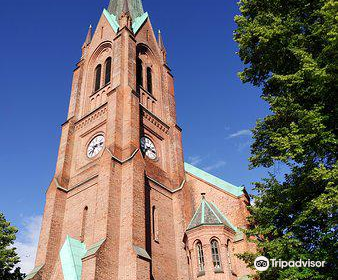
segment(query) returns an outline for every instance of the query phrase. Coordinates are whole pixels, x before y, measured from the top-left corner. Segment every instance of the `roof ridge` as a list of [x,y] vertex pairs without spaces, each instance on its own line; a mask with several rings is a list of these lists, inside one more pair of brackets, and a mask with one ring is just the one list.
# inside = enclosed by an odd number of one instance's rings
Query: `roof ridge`
[[184,163],[185,171],[199,178],[204,181],[221,189],[237,197],[243,196],[244,192],[244,187],[238,187],[228,182],[209,173],[186,162]]

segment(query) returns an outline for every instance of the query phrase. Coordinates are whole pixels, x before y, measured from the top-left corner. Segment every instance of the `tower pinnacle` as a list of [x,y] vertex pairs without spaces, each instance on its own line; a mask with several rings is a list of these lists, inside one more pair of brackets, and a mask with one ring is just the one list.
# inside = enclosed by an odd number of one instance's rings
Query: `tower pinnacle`
[[159,29],[158,34],[158,44],[161,50],[165,50],[165,48],[163,40],[161,31]]
[[86,46],[90,44],[92,39],[92,25],[90,25],[88,31],[86,38],[85,43]]
[[158,45],[163,55],[163,59],[166,64],[167,61],[166,50],[164,44],[162,34],[160,30],[158,32]]

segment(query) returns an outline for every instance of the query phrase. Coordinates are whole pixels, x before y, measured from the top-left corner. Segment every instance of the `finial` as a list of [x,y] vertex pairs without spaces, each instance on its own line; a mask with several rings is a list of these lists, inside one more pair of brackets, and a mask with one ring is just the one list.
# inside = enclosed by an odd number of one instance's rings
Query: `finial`
[[206,194],[206,193],[201,193],[202,198],[204,201]]

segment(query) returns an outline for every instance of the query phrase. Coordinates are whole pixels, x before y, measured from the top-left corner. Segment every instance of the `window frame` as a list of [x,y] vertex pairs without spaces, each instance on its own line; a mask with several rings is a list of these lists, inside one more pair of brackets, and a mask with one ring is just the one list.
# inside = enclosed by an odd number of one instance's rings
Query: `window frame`
[[152,67],[148,66],[146,70],[147,82],[147,91],[151,94],[153,94],[153,80]]
[[136,80],[137,86],[143,87],[143,63],[142,59],[138,57],[137,59],[136,72],[137,72],[136,75]]
[[[104,84],[106,85],[110,83],[111,82],[111,78],[112,74],[111,76],[112,66],[112,58],[110,57],[108,57],[105,62],[105,82]],[[109,69],[108,67],[109,65]]]
[[95,69],[94,74],[94,92],[95,92],[101,89],[101,84],[102,68],[102,64],[98,64]]
[[220,251],[220,243],[216,238],[212,238],[210,242],[212,259],[214,270],[216,272],[223,272],[222,269],[222,263]]
[[198,273],[198,276],[204,275],[205,273],[205,260],[204,255],[203,246],[201,242],[202,241],[198,241],[195,246],[196,246],[197,254]]

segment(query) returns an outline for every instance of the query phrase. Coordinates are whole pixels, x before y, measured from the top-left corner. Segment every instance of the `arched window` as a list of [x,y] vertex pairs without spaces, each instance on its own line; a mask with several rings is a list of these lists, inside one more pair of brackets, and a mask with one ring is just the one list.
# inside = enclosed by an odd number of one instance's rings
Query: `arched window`
[[154,205],[152,209],[153,225],[153,236],[154,240],[158,242],[159,240],[159,227],[158,216],[158,212],[155,206]]
[[86,231],[87,223],[88,207],[86,206],[83,211],[82,221],[81,230],[81,238],[80,236],[81,242],[84,242]]
[[144,87],[143,86],[143,69],[142,60],[139,58],[137,58],[137,85]]
[[108,57],[105,63],[105,85],[107,85],[111,80],[111,70],[112,60],[110,56],[109,59]]
[[147,91],[150,93],[152,93],[153,89],[152,91],[152,71],[151,67],[147,67]]
[[198,261],[198,268],[199,272],[204,272],[205,268],[204,258],[204,254],[202,244],[201,242],[198,242],[196,245]]
[[221,261],[220,257],[219,244],[217,240],[213,239],[211,242],[211,245],[212,257],[214,269],[218,270],[221,269]]
[[101,87],[101,73],[102,67],[100,63],[95,69],[95,84],[94,91],[96,91],[100,89]]

